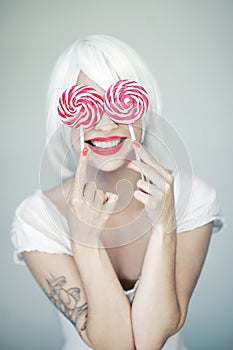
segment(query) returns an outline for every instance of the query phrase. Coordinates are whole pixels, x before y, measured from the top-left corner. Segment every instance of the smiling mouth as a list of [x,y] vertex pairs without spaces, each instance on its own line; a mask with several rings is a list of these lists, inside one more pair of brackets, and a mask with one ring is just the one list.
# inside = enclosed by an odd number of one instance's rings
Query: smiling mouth
[[107,138],[98,138],[84,141],[86,142],[92,146],[97,148],[106,149],[112,148],[117,146],[121,144],[126,138],[127,137],[111,137],[113,138],[108,138],[108,141]]

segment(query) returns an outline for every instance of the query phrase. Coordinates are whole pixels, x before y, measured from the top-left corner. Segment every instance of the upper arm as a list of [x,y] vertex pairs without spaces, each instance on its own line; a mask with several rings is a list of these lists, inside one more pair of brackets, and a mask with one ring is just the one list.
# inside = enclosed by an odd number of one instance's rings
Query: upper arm
[[212,226],[212,222],[208,223],[195,229],[177,234],[177,242],[176,265],[176,281],[177,295],[181,313],[180,322],[178,326],[178,330],[182,327],[185,321],[187,313],[189,301],[199,277],[205,260],[208,249],[211,236]]
[[72,256],[65,254],[52,254],[35,251],[23,252],[23,256],[26,263],[38,283],[52,302],[72,323],[76,328],[82,338],[88,346],[92,347],[87,335],[86,328],[88,310],[85,293],[77,267]]

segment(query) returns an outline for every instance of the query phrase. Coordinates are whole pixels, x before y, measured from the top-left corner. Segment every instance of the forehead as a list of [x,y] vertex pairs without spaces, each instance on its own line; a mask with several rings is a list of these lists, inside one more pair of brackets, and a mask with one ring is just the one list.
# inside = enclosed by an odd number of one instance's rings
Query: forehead
[[104,96],[105,92],[105,90],[104,90],[97,84],[81,71],[80,72],[77,80],[77,84],[79,85],[84,84],[94,88],[100,95]]

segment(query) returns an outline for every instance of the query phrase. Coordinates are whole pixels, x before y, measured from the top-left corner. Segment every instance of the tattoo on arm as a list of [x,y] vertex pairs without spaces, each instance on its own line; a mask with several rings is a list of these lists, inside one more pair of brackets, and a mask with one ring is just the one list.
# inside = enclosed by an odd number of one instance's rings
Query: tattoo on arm
[[81,316],[85,315],[85,321],[80,330],[83,331],[86,329],[87,319],[87,309],[88,311],[87,302],[82,305],[78,306],[80,299],[80,288],[76,287],[65,289],[65,286],[67,282],[65,276],[60,276],[56,278],[51,275],[51,279],[46,279],[47,284],[50,292],[46,292],[49,298],[58,309],[76,326],[78,321]]

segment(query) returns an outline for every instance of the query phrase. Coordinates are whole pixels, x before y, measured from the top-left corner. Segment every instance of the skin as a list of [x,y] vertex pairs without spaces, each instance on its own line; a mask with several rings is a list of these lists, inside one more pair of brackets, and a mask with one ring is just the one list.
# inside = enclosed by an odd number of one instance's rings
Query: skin
[[[95,350],[123,349],[132,350],[161,349],[168,338],[180,330],[186,319],[188,304],[204,263],[211,235],[212,222],[190,231],[177,234],[174,213],[174,180],[169,170],[165,168],[152,157],[142,145],[136,145],[131,142],[127,126],[117,125],[105,115],[95,127],[85,130],[85,139],[95,137],[109,135],[123,135],[129,137],[121,149],[121,160],[115,155],[108,157],[95,154],[90,150],[85,157],[80,151],[77,130],[72,130],[73,146],[79,160],[75,176],[64,183],[62,189],[58,187],[45,194],[58,208],[67,219],[70,231],[73,256],[65,254],[50,254],[39,252],[24,252],[23,257],[36,279],[50,299],[75,326],[83,340]],[[114,248],[101,249],[106,245],[106,238],[112,232],[105,229],[116,227],[134,218],[135,214],[144,213],[149,222],[148,231],[140,238],[126,245]],[[133,194],[128,206],[122,206],[126,191],[116,191],[116,184],[123,178],[133,187]],[[140,283],[131,306],[122,289],[131,289],[140,274]],[[77,83],[91,85],[104,97],[104,91],[81,72]],[[95,182],[89,180],[99,166],[101,169]],[[138,229],[144,231],[145,221],[144,216]],[[134,127],[137,139],[141,136],[138,128]],[[141,178],[141,171],[146,176],[147,182]],[[132,159],[129,164],[125,164],[127,158]],[[129,230],[134,235],[134,230],[130,225]],[[135,152],[141,160],[135,160]],[[80,240],[84,240],[87,245],[80,244]],[[108,232],[104,237],[103,232]],[[95,249],[88,247],[92,245]]]

